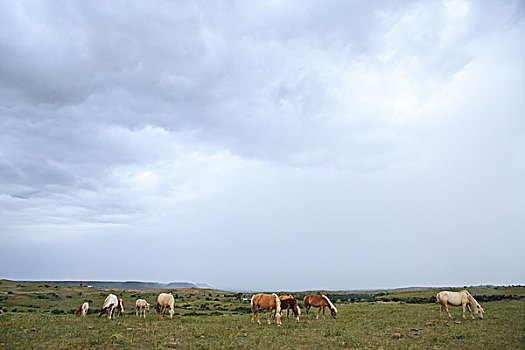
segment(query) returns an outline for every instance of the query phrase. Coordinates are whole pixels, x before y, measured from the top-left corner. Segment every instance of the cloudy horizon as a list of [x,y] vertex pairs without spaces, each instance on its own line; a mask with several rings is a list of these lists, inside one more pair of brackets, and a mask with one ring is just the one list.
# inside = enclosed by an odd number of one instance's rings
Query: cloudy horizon
[[0,278],[40,280],[124,280],[204,282],[222,288],[256,290],[352,289],[525,283],[525,105],[525,4],[520,1],[303,1],[268,1],[124,2],[3,2],[0,10]]

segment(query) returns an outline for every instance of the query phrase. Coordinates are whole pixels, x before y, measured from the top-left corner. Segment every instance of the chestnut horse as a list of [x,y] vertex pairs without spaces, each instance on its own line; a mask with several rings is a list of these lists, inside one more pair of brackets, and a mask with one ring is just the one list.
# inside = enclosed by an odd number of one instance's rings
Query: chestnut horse
[[304,299],[304,304],[306,309],[307,317],[309,317],[309,310],[311,306],[319,308],[318,315],[317,313],[316,319],[318,319],[322,308],[323,314],[324,319],[325,307],[329,307],[331,314],[334,319],[337,318],[337,309],[329,299],[324,295],[307,295]]
[[279,297],[281,304],[281,310],[287,309],[287,318],[289,317],[289,313],[290,309],[291,308],[296,319],[296,322],[299,322],[300,316],[300,309],[298,303],[299,302],[295,299],[290,295],[288,296],[279,296]]
[[114,319],[115,314],[114,312],[116,307],[121,317],[124,313],[123,302],[121,298],[117,298],[114,294],[109,294],[106,298],[104,302],[100,312],[98,315],[99,317],[103,315],[107,312],[108,312],[108,318],[110,319]]
[[167,294],[168,293],[160,293],[158,297],[157,302],[156,309],[159,314],[160,318],[162,318],[163,314],[167,307],[171,308],[170,309],[169,312],[169,316],[171,320],[173,318],[174,310],[174,298],[172,294],[171,293]]
[[443,310],[445,310],[450,318],[452,318],[451,314],[448,309],[448,304],[454,306],[458,306],[462,305],[463,309],[463,318],[466,319],[465,312],[467,306],[469,311],[471,318],[474,319],[470,305],[474,306],[474,311],[477,316],[481,319],[483,319],[483,314],[484,310],[480,305],[474,298],[467,290],[464,290],[459,292],[443,291],[437,294],[436,298],[440,305],[440,318],[444,317],[443,316]]
[[257,319],[257,323],[261,324],[259,317],[258,311],[259,307],[269,310],[268,320],[268,324],[271,324],[271,318],[272,310],[275,309],[276,313],[275,312],[276,322],[279,327],[281,324],[281,305],[279,297],[275,293],[267,294],[260,293],[255,295],[251,299],[252,321],[253,324],[255,321],[255,316]]
[[86,316],[89,309],[89,303],[87,302],[83,302],[79,307],[74,313],[74,314],[78,316],[80,315],[85,317]]

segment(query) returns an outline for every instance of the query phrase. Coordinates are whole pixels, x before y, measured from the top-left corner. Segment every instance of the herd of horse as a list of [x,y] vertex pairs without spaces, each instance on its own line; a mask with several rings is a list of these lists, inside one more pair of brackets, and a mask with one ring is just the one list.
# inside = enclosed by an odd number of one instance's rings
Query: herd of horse
[[[285,309],[287,310],[287,319],[291,308],[297,323],[300,320],[301,312],[298,301],[290,295],[286,296],[278,296],[274,293],[270,294],[259,293],[252,296],[251,300],[252,324],[256,320],[260,325],[259,312],[259,308],[268,310],[268,324],[272,324],[272,319],[275,318],[277,326],[281,326],[281,316]],[[445,310],[450,318],[452,317],[447,305],[463,306],[463,318],[466,318],[465,312],[468,307],[471,318],[474,319],[474,314],[483,320],[484,309],[466,289],[460,292],[442,291],[436,295],[437,302],[440,304],[440,318],[443,318],[443,310]],[[306,313],[308,318],[311,306],[319,309],[316,318],[318,319],[322,310],[322,317],[325,318],[325,308],[329,308],[332,318],[337,319],[338,310],[326,295],[307,295],[303,300]],[[107,313],[109,319],[114,319],[116,314],[122,316],[124,315],[124,307],[122,299],[113,294],[109,294],[106,298],[98,315],[99,317]],[[170,293],[160,293],[157,299],[156,309],[161,319],[165,311],[169,308],[168,314],[171,320],[174,314],[174,296]],[[146,311],[150,309],[150,305],[145,299],[138,299],[135,304],[136,306],[136,316],[146,318]],[[86,316],[89,309],[89,304],[84,301],[75,312],[75,315]],[[471,306],[475,309],[473,314]]]

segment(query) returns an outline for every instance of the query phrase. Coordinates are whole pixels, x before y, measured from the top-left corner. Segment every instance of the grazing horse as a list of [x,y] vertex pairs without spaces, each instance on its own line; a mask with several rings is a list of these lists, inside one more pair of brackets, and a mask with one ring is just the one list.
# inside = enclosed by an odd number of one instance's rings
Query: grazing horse
[[89,303],[87,302],[85,302],[81,304],[74,313],[74,314],[78,316],[80,315],[85,317],[86,316],[89,309]]
[[452,318],[451,314],[448,309],[448,304],[454,306],[458,306],[462,305],[463,309],[463,318],[466,319],[465,313],[467,306],[470,313],[471,318],[474,319],[474,314],[473,316],[470,304],[474,307],[474,311],[477,316],[482,320],[484,311],[480,305],[474,298],[467,290],[464,290],[459,292],[445,291],[440,292],[436,296],[437,301],[440,303],[440,318],[444,317],[443,316],[443,310],[445,310],[450,318]]
[[281,305],[281,310],[287,309],[287,318],[289,317],[289,313],[290,309],[291,308],[296,319],[296,322],[299,322],[300,316],[300,309],[298,303],[299,302],[290,295],[288,296],[279,296],[280,301]]
[[279,326],[281,325],[281,305],[279,297],[275,293],[269,294],[264,294],[260,293],[255,295],[251,299],[252,321],[253,324],[255,321],[255,316],[257,319],[257,323],[261,324],[259,317],[258,311],[259,307],[269,310],[268,320],[268,324],[271,324],[271,318],[272,310],[275,309],[276,324]]
[[[146,310],[150,311],[149,310],[150,308],[150,304],[146,301],[143,299],[138,299],[136,302],[136,315],[140,318],[142,315],[142,313],[145,319],[146,317]],[[140,312],[140,316],[139,314]]]
[[169,314],[170,319],[174,318],[173,317],[174,311],[174,298],[172,294],[170,292],[169,294],[165,293],[161,293],[158,297],[157,302],[156,309],[161,319],[163,317],[163,313],[168,306],[170,307]]
[[337,317],[337,309],[329,299],[329,298],[324,295],[307,295],[304,299],[304,304],[306,309],[307,317],[309,317],[309,310],[311,306],[319,308],[316,318],[317,320],[319,317],[322,308],[323,314],[323,319],[325,312],[325,307],[329,307],[332,316],[335,320]]
[[116,298],[118,297],[113,294],[109,294],[106,298],[104,302],[100,312],[97,317],[99,317],[103,315],[107,312],[108,312],[108,318],[110,319],[114,319],[114,312],[116,307],[120,316],[123,316],[124,312],[123,302],[121,298]]

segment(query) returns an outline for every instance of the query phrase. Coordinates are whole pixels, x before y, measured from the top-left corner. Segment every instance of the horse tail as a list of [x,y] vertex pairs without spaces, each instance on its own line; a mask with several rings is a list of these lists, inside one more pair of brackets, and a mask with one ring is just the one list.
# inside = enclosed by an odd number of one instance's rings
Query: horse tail
[[276,295],[278,294],[272,293],[273,298],[274,297],[276,304],[276,314],[279,313],[280,315],[281,311],[281,305],[279,297]]
[[159,302],[157,302],[156,307],[156,311],[160,314],[161,307]]
[[253,295],[251,299],[251,302],[250,303],[252,312],[254,312],[254,308],[255,304],[254,299],[256,295]]

